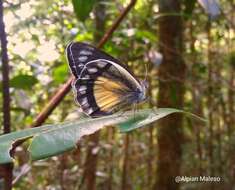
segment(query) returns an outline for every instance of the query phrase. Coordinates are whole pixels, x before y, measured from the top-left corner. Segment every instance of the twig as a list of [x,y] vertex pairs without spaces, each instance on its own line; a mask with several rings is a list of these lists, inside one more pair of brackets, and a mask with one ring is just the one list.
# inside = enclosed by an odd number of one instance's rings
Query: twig
[[20,173],[16,176],[12,183],[12,185],[14,185],[25,175],[31,170],[31,166],[27,165],[29,164],[24,164],[21,168],[21,169]]
[[59,89],[51,99],[47,105],[45,107],[38,115],[35,120],[32,124],[31,127],[37,127],[41,125],[48,117],[57,106],[62,100],[69,91],[71,86],[70,87],[72,80],[73,82],[74,77],[70,77],[67,82],[63,85],[63,87]]
[[121,22],[125,17],[132,7],[135,5],[136,1],[137,0],[131,0],[131,1],[127,7],[125,8],[121,14],[113,24],[111,28],[105,33],[103,37],[98,44],[97,47],[100,48],[104,45],[111,36],[112,34],[117,28]]
[[[3,130],[4,134],[9,133],[10,133],[11,130],[10,125],[10,102],[9,83],[9,61],[7,51],[7,40],[5,31],[5,27],[3,19],[3,4],[2,0],[0,0],[0,34],[1,48],[2,70],[2,81],[3,105],[3,111]],[[12,187],[11,183],[12,181],[12,164],[7,164],[2,167],[4,167],[5,189],[6,190],[10,190]]]

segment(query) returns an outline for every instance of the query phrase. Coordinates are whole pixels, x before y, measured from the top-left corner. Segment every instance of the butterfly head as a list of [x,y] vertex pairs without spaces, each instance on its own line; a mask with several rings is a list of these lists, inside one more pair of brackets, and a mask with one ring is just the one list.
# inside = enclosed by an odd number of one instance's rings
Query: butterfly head
[[148,82],[145,80],[141,81],[140,80],[140,84],[141,88],[137,90],[136,96],[137,96],[135,101],[133,102],[138,103],[146,100],[147,96],[146,98],[146,91],[148,87]]

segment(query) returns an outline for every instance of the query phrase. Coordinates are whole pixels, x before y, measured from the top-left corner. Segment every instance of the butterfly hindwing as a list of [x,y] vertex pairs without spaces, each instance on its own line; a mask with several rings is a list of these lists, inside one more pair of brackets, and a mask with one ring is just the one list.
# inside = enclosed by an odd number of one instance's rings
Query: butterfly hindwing
[[126,101],[132,90],[133,92],[134,84],[130,83],[126,77],[112,65],[106,61],[97,60],[87,65],[85,69],[81,72],[81,78],[77,79],[74,86],[74,90],[76,93],[76,100],[82,108],[85,113],[92,116],[97,116],[106,114],[110,114],[117,106]]

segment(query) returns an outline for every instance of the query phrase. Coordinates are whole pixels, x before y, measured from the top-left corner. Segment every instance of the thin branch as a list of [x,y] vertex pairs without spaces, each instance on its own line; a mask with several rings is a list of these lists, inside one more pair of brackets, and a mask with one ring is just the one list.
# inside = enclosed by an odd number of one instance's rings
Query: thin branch
[[104,45],[111,36],[112,34],[117,28],[122,21],[126,16],[133,6],[135,5],[136,1],[137,0],[131,0],[129,4],[123,11],[121,14],[113,24],[111,28],[105,33],[103,37],[98,44],[97,47],[100,48]]
[[[1,47],[2,75],[2,85],[3,91],[2,89],[3,97],[3,111],[3,130],[4,134],[9,133],[11,132],[10,121],[10,101],[9,82],[9,61],[7,51],[7,40],[5,31],[5,27],[3,19],[3,4],[2,0],[0,0],[0,35]],[[12,184],[12,164],[8,164],[4,165],[4,174],[5,182],[4,187],[5,185],[5,190],[10,190],[12,187],[11,182]]]
[[73,81],[74,77],[70,77],[66,83],[64,84],[62,88],[59,88],[59,89],[51,99],[47,105],[44,108],[38,115],[35,120],[32,124],[31,127],[37,127],[41,125],[48,117],[52,112],[58,105],[63,99],[65,96],[69,91],[71,87],[71,82]]
[[24,176],[29,172],[31,171],[31,166],[27,164],[24,164],[21,168],[20,172],[15,178],[12,183],[14,185]]

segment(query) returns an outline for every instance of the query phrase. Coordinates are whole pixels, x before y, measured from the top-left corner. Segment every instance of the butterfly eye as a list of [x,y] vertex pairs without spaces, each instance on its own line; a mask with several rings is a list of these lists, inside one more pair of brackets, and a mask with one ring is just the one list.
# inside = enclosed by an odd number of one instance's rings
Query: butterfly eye
[[148,82],[145,80],[143,81],[141,81],[141,85],[144,90],[148,88],[149,86]]

